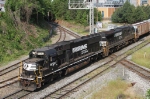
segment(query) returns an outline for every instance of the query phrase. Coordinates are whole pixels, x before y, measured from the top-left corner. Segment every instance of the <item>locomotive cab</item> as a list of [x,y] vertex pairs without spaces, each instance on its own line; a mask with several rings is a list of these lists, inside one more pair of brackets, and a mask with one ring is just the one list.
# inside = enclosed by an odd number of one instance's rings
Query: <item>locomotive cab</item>
[[100,46],[105,47],[107,45],[107,41],[105,33],[101,33],[101,41],[99,42],[100,44]]
[[32,50],[29,54],[29,59],[26,60],[22,62],[22,63],[19,74],[19,78],[21,87],[25,90],[28,90],[33,91],[37,89],[38,88],[40,88],[44,81],[44,76],[53,71],[54,70],[55,70],[57,64],[56,57],[56,53],[55,49],[49,49],[49,47],[47,51],[42,51],[42,49]]
[[106,34],[105,33],[101,33],[101,41],[99,43],[101,47],[102,45],[103,53],[103,57],[105,57],[109,55],[109,52],[108,41],[106,37]]
[[35,85],[40,82],[42,79],[42,74],[41,67],[44,61],[42,58],[31,58],[33,59],[24,60],[26,61],[22,62],[21,71],[19,77],[20,75],[20,85],[21,85],[23,89],[33,91],[38,87],[41,85],[36,86],[38,85]]
[[36,58],[32,58],[34,59],[27,60],[23,62],[22,67],[22,75],[25,77],[22,79],[30,79],[34,80],[35,75],[39,74],[36,72],[38,71],[40,66],[42,66],[42,65],[44,61],[43,59]]

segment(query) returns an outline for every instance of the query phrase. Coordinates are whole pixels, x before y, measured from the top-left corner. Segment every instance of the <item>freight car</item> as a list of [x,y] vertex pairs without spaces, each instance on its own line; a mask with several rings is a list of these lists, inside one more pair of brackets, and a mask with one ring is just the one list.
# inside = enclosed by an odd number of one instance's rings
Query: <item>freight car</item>
[[133,24],[134,29],[135,27],[135,31],[136,33],[135,34],[135,38],[138,39],[141,35],[145,35],[144,34],[149,32],[150,30],[150,19],[142,22],[141,22]]
[[[124,26],[104,32],[93,34],[76,39],[73,40],[60,42],[52,45],[32,50],[29,54],[29,59],[22,62],[22,64],[20,68],[19,76],[19,80],[20,84],[23,89],[33,91],[39,88],[41,88],[44,83],[53,81],[55,78],[60,77],[80,68],[99,58],[108,56],[109,54],[114,52],[135,41],[140,36],[140,32],[138,26],[136,25],[127,25],[129,26]],[[150,29],[149,22],[150,21],[146,21],[148,24],[147,28]],[[148,32],[150,31],[146,31],[146,32],[141,34],[143,34]]]

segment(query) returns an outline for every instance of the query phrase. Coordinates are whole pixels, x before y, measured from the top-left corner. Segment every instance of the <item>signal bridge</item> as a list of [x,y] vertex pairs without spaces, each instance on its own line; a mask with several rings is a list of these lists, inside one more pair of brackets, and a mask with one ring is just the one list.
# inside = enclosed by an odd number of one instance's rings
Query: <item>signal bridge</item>
[[[87,2],[86,0],[69,0],[69,9],[90,9],[90,4],[92,4],[91,2]],[[92,6],[93,5],[91,5],[91,6]]]
[[94,5],[92,1],[93,0],[69,0],[69,1],[68,5],[69,9],[89,9],[90,10],[89,13],[89,17],[90,15],[89,20],[90,20],[89,23],[90,27],[90,31],[89,34],[93,34],[94,32]]

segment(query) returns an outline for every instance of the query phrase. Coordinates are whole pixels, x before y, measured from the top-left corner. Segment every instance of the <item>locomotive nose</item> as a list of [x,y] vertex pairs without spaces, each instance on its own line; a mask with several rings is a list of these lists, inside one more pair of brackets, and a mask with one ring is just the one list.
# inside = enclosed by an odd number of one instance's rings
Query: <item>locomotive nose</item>
[[23,68],[28,71],[33,71],[37,70],[37,64],[35,63],[25,63],[24,61],[23,66]]

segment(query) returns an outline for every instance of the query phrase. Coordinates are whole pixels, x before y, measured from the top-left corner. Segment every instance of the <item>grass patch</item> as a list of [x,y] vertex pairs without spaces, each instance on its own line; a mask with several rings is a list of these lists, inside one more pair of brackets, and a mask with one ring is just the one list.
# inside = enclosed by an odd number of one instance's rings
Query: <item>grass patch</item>
[[69,28],[73,31],[74,31],[79,34],[83,36],[89,35],[89,28],[84,26],[83,25],[71,22],[72,26]]
[[89,98],[87,99],[117,99],[120,95],[120,99],[141,99],[137,96],[129,94],[133,92],[127,90],[130,88],[128,83],[118,79],[116,80],[110,81],[107,86],[104,87],[100,90],[99,90],[96,92]]
[[83,36],[89,35],[89,30],[85,30],[85,28],[81,26],[80,30],[79,28],[69,28],[73,31],[74,31]]
[[130,59],[134,62],[147,68],[150,68],[150,61],[149,63],[150,57],[150,47],[145,47],[147,48],[144,48],[136,52],[132,55],[132,59]]
[[113,80],[115,81],[111,81],[107,84],[109,85],[107,86],[101,89],[104,89],[99,91],[95,93],[94,93],[91,99],[116,99],[118,95],[123,93],[123,91],[127,89],[128,85],[128,84],[120,80]]
[[[8,62],[16,60],[18,57],[18,59],[24,55],[28,55],[29,52],[33,49],[38,48],[43,46],[47,43],[51,44],[51,41],[49,37],[49,25],[44,20],[39,23],[44,24],[41,26],[34,24],[28,24],[22,23],[20,26],[27,28],[25,33],[25,30],[19,29],[14,28],[12,24],[6,23],[4,19],[2,20],[0,20],[0,22],[7,24],[7,28],[6,29],[1,27],[0,30],[0,48],[0,67],[6,65]],[[1,26],[3,25],[1,24],[0,24]],[[1,32],[2,31],[4,32]]]
[[27,55],[28,55],[29,52],[25,51],[21,51],[16,54],[13,54],[9,57],[5,57],[7,56],[3,57],[4,61],[2,63],[1,61],[0,67],[2,67],[6,65],[11,61],[14,61]]
[[75,32],[81,35],[82,36],[89,35],[89,26],[84,26],[81,24],[77,23],[74,21],[68,21],[60,20],[55,21],[57,22],[61,25],[66,27]]

